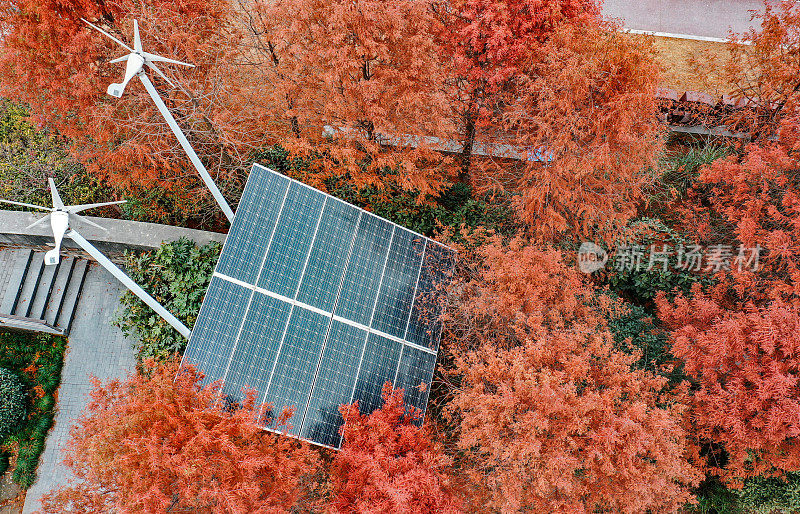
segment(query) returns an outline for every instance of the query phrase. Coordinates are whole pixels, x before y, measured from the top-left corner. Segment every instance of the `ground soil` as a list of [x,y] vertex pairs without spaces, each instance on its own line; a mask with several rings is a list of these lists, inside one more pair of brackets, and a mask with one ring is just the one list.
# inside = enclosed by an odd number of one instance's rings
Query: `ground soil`
[[19,514],[23,511],[25,493],[12,479],[11,466],[0,481],[0,514]]
[[[689,64],[692,57],[700,63],[710,62],[708,57],[715,58],[721,61],[728,55],[728,43],[710,42],[676,38],[635,35],[629,37],[645,37],[651,40],[657,52],[658,59],[663,68],[661,80],[663,87],[674,89],[680,92],[687,91],[707,92],[714,95],[731,92],[731,86],[719,78],[706,72],[700,74]],[[704,70],[712,69],[712,66],[702,66]]]

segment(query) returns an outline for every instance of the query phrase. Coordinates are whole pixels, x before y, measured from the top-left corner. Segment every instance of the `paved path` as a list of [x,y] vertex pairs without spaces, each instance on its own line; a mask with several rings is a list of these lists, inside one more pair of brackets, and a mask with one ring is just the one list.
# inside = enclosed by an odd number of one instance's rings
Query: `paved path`
[[[121,378],[134,369],[134,355],[130,341],[124,338],[120,330],[109,323],[118,309],[122,286],[102,267],[94,263],[89,270],[68,341],[68,348],[62,373],[62,378],[58,393],[57,413],[54,426],[49,433],[38,470],[38,480],[27,494],[23,513],[33,512],[40,508],[39,500],[41,495],[66,482],[71,476],[68,470],[61,462],[63,458],[62,450],[67,442],[70,428],[78,418],[88,402],[91,389],[90,377],[94,375],[104,381],[117,377]],[[0,248],[0,269],[6,268],[14,251]],[[0,288],[7,287],[8,279],[0,270]]]
[[629,29],[717,38],[727,38],[730,30],[741,33],[751,27],[750,10],[763,11],[763,0],[641,0],[637,1],[627,0],[604,0],[602,11],[605,16],[623,19],[625,28]]

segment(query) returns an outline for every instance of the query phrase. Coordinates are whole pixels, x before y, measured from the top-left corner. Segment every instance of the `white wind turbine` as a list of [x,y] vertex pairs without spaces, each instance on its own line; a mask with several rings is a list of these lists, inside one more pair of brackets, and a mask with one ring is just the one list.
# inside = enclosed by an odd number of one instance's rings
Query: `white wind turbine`
[[55,241],[55,248],[46,252],[44,261],[46,265],[56,265],[60,259],[60,247],[64,236],[69,237],[119,280],[130,290],[162,317],[180,333],[188,338],[191,332],[187,327],[170,313],[131,279],[119,268],[76,231],[71,222],[73,220],[82,222],[105,231],[108,230],[76,213],[93,208],[123,203],[125,200],[100,203],[65,206],[62,201],[52,178],[48,178],[53,206],[52,208],[20,202],[0,199],[1,202],[50,212],[46,215],[25,228],[31,228],[44,222],[49,218]]
[[45,264],[54,265],[58,263],[60,259],[59,253],[62,240],[69,228],[70,215],[77,220],[105,231],[106,229],[76,213],[89,209],[118,204],[125,203],[125,200],[100,203],[65,206],[58,193],[52,178],[47,178],[50,188],[53,208],[20,202],[0,199],[0,202],[46,211],[50,213],[26,227],[26,230],[43,223],[49,218],[55,241],[55,248],[45,253]]
[[178,125],[145,72],[145,67],[149,67],[173,87],[178,87],[153,63],[162,62],[191,67],[195,65],[171,59],[143,51],[138,28],[138,23],[134,19],[134,48],[131,48],[121,41],[87,20],[81,19],[87,24],[130,52],[129,54],[109,61],[115,63],[126,61],[126,68],[124,80],[120,83],[113,83],[108,86],[107,93],[117,98],[121,97],[126,86],[134,76],[138,77],[172,130],[179,142],[229,221],[233,221],[234,213]]

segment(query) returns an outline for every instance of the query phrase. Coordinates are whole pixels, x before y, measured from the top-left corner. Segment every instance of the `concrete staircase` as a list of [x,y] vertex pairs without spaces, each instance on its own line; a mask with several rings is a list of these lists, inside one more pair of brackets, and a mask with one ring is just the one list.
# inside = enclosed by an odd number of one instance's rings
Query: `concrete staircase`
[[68,335],[89,267],[89,260],[71,257],[62,257],[59,264],[52,266],[44,266],[44,252],[35,252],[29,249],[23,249],[15,260],[8,286],[5,290],[0,308],[0,327],[46,332],[55,334]]

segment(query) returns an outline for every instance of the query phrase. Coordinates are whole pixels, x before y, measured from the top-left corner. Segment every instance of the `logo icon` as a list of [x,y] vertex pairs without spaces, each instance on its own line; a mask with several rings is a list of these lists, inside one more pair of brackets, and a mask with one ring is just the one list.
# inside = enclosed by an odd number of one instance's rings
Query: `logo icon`
[[608,261],[608,255],[605,250],[596,244],[591,242],[583,242],[578,251],[578,264],[581,271],[588,274],[602,269]]

